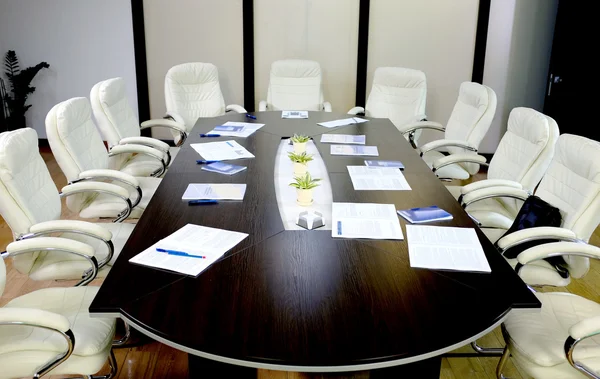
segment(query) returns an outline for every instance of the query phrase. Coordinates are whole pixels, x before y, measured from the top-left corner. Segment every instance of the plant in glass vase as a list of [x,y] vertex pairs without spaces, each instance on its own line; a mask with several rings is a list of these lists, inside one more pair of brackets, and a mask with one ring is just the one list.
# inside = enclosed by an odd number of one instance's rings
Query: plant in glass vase
[[305,152],[298,154],[293,152],[289,152],[288,156],[294,165],[294,175],[299,176],[305,175],[307,171],[307,163],[313,160],[313,155],[310,155]]
[[300,154],[306,151],[306,144],[310,139],[310,137],[303,135],[294,134],[291,138],[294,148],[294,152],[298,154]]
[[297,192],[297,203],[302,206],[307,206],[311,205],[313,201],[312,196],[312,190],[318,186],[318,182],[322,179],[316,178],[312,178],[309,172],[302,176],[298,176],[294,178],[294,182],[290,183],[289,185],[296,188]]

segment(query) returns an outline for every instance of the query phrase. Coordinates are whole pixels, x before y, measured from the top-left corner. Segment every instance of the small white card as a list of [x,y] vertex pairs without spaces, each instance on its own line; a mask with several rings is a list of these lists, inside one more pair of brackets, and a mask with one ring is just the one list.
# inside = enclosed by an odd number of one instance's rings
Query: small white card
[[281,117],[285,119],[307,119],[308,117],[308,111],[282,111],[282,115]]

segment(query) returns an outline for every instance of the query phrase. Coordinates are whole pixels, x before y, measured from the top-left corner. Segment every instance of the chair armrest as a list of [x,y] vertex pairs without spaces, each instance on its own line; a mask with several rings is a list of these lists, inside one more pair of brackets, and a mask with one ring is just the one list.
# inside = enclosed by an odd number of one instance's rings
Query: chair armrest
[[324,102],[323,105],[323,110],[326,112],[332,112],[332,107],[330,103],[328,102]]
[[132,208],[138,205],[142,198],[143,194],[142,190],[137,179],[130,175],[116,170],[104,169],[97,169],[91,170],[84,171],[79,174],[79,179],[71,182],[70,185],[82,181],[94,181],[97,179],[109,179],[123,183],[132,187],[137,192],[138,196],[134,202],[132,202]]
[[468,142],[466,141],[458,140],[440,139],[427,143],[420,148],[421,153],[420,154],[421,157],[428,152],[433,150],[437,150],[444,147],[458,147],[463,148],[470,151],[477,152],[477,148]]
[[357,106],[352,108],[346,113],[353,115],[357,115],[362,114],[364,115],[365,111],[364,107],[361,107]]
[[74,194],[91,192],[107,194],[121,198],[126,204],[127,208],[122,211],[113,222],[121,222],[129,216],[133,207],[130,198],[129,200],[130,193],[124,188],[111,183],[97,182],[79,182],[77,183],[69,184],[61,189],[60,197],[64,197],[74,195]]
[[510,248],[526,242],[545,239],[550,239],[574,242],[579,242],[575,232],[569,229],[558,227],[536,227],[532,228],[529,228],[516,231],[500,239],[495,243],[501,252],[505,251]]
[[505,197],[512,198],[525,201],[530,195],[528,191],[511,187],[490,187],[488,188],[483,188],[469,193],[463,196],[462,201],[462,207],[465,209],[471,204],[484,199],[500,197]]
[[169,120],[175,121],[175,122],[185,126],[186,123],[184,118],[179,114],[173,111],[167,111],[166,113],[165,111],[165,116],[162,118]]
[[151,147],[164,153],[168,153],[170,148],[168,144],[164,142],[154,138],[139,136],[141,137],[128,137],[124,138],[119,141],[119,145],[131,144],[135,144],[147,146]]
[[420,121],[418,122],[410,123],[403,126],[400,131],[403,135],[408,133],[413,132],[419,129],[431,129],[440,131],[445,133],[445,126],[437,122],[429,121]]
[[530,248],[520,253],[516,258],[521,266],[540,260],[551,257],[569,255],[581,256],[594,259],[600,259],[600,248],[586,243],[574,242],[554,242],[538,245]]
[[142,122],[139,129],[144,129],[154,127],[166,127],[177,131],[181,133],[187,133],[187,129],[186,129],[185,125],[175,121],[166,119],[155,119]]
[[521,183],[514,181],[502,179],[487,179],[471,183],[466,185],[461,188],[461,196],[473,191],[485,188],[494,187],[511,187],[519,189],[523,189]]
[[432,163],[432,170],[434,173],[441,168],[449,165],[458,163],[462,162],[467,163],[476,163],[480,165],[487,165],[487,159],[483,156],[475,154],[450,154],[439,159]]
[[[51,221],[41,222],[30,227],[29,233],[19,236],[17,240],[37,237],[59,232],[62,233],[72,233],[84,235],[100,240],[106,245],[108,250],[106,258],[99,262],[98,263],[98,268],[102,268],[109,262],[110,262],[114,254],[114,245],[112,242],[112,233],[108,230],[100,225],[84,221],[76,220],[53,220]],[[65,238],[63,235],[61,238]]]
[[[156,177],[162,175],[166,171],[167,167],[167,162],[165,159],[166,154],[152,147],[134,144],[127,144],[125,145],[116,145],[111,148],[109,152],[109,156],[113,156],[121,154],[130,154],[135,153],[149,156],[161,162],[161,167],[151,174],[151,176]],[[170,154],[167,155],[167,160],[170,160]]]
[[52,312],[44,310],[32,308],[20,308],[4,307],[0,309],[0,324],[7,323],[23,323],[33,326],[37,326],[58,331],[64,333],[70,330],[70,322],[65,316]]
[[267,111],[267,102],[265,100],[261,100],[259,103],[259,111]]
[[246,109],[239,105],[235,104],[229,104],[231,105],[227,105],[225,109],[227,111],[225,112],[233,111],[239,113],[245,113],[247,112]]
[[38,251],[46,251],[51,252],[56,251],[60,251],[76,255],[85,259],[89,262],[92,268],[83,278],[76,286],[83,286],[94,280],[98,272],[98,263],[94,253],[93,247],[85,243],[66,238],[56,237],[39,237],[16,241],[9,244],[6,248],[7,256],[11,256]]
[[573,338],[577,340],[589,337],[600,333],[600,316],[596,316],[594,317],[586,318],[573,325],[569,329],[569,335]]

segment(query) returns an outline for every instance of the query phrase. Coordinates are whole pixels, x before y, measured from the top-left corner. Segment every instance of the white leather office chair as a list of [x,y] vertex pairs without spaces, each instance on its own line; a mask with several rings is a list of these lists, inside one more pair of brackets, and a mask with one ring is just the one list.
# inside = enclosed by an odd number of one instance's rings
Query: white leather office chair
[[[524,229],[499,239],[507,230],[502,228],[481,228],[488,238],[503,252],[512,247],[528,241],[551,239],[562,241],[587,242],[600,221],[600,143],[580,136],[564,134],[558,138],[553,159],[535,193],[539,197],[559,209],[562,216],[562,227],[540,227]],[[585,275],[589,268],[589,258],[578,256],[564,256],[569,277],[564,278],[549,264],[543,260],[521,267],[516,264],[520,261],[520,255],[515,259],[508,259],[509,263],[516,268],[523,280],[530,285],[543,285],[566,286],[570,281],[570,277],[579,278]],[[524,200],[530,195],[526,190],[505,186],[478,189],[469,193],[462,198],[463,206],[468,212],[470,205],[484,199],[503,197]],[[565,252],[554,251],[557,256]]]
[[[501,379],[504,366],[510,355],[514,359],[520,368],[535,379],[569,379],[600,378],[600,304],[577,295],[557,292],[539,293],[535,294],[542,304],[541,312],[519,312],[511,313],[502,326],[506,347],[497,368],[497,377]],[[558,242],[562,247],[551,249],[555,251],[567,251],[598,259],[600,255],[600,249],[594,246],[578,243]],[[519,257],[521,262],[526,265],[546,254],[536,254],[544,245],[524,251]]]
[[[508,126],[489,165],[486,179],[463,186],[449,186],[445,187],[460,201],[470,192],[492,187],[504,186],[526,190],[531,193],[540,182],[548,167],[554,155],[556,142],[559,136],[559,129],[557,123],[551,118],[535,110],[528,108],[519,107],[512,110],[508,119]],[[495,197],[475,202],[466,209],[470,216],[486,227],[508,229],[512,224],[522,205],[522,201],[516,199]],[[459,162],[463,159],[470,159],[470,155],[453,154],[453,162]]]
[[[116,375],[117,371],[116,361],[111,347],[115,331],[115,319],[99,318],[91,318],[88,309],[97,292],[99,287],[52,288],[43,289],[26,294],[12,300],[0,309],[0,378],[6,379],[11,378],[33,377],[38,378],[49,373],[53,375],[91,375],[100,371],[108,359],[111,371],[110,376],[98,377],[107,379]],[[6,284],[6,269],[3,261],[0,257],[0,296],[3,292]]]
[[[8,250],[13,257],[13,265],[20,272],[35,280],[81,279],[80,285],[91,282],[93,271],[97,271],[99,277],[105,276],[133,230],[134,224],[113,223],[93,224],[88,222],[72,220],[60,220],[61,210],[61,199],[43,159],[39,153],[37,133],[32,129],[26,128],[0,134],[0,213],[10,228],[16,241],[24,241],[10,244]],[[52,246],[43,245],[47,238],[36,238],[57,234],[69,249],[68,251],[51,250]],[[93,248],[93,254],[89,256],[85,247],[80,251],[69,251],[80,245],[76,242],[71,246],[71,241],[80,241]],[[113,185],[118,192],[124,189],[108,183],[109,188]],[[60,239],[50,239],[53,244]],[[27,252],[38,247],[42,249]]]
[[[495,115],[497,101],[495,92],[489,87],[474,82],[465,82],[461,84],[457,101],[445,127],[439,123],[430,121],[424,121],[407,125],[400,131],[404,134],[408,135],[420,129],[434,129],[445,133],[445,139],[432,141],[420,147],[421,156],[439,178],[456,179],[466,179],[479,171],[479,165],[487,163],[483,157],[476,154],[480,143],[487,132]],[[448,163],[453,154],[465,154],[472,155],[472,161],[468,162],[464,160],[459,163]],[[446,148],[451,155],[445,156],[437,150]]]
[[[66,203],[68,208],[73,212],[77,212],[81,218],[111,218],[118,217],[116,221],[121,221],[128,217],[133,218],[139,218],[161,181],[159,178],[135,177],[119,171],[109,169],[108,157],[118,155],[114,148],[108,153],[96,127],[91,118],[91,111],[89,101],[85,98],[80,97],[67,100],[54,106],[49,112],[45,120],[47,136],[50,146],[58,164],[69,182],[84,185],[101,194],[79,193],[67,197]],[[89,180],[110,180],[126,191],[117,194],[98,186],[105,183],[87,182]],[[128,210],[123,210],[123,197],[130,199],[132,203]],[[129,153],[128,145],[122,145],[120,152]],[[69,188],[65,186],[63,193]]]
[[[427,92],[426,76],[424,72],[412,69],[397,67],[378,67],[375,71],[371,90],[365,108],[357,106],[349,110],[348,114],[357,115],[361,113],[368,117],[387,118],[401,131],[406,125],[421,121],[426,118],[425,112]],[[404,134],[415,148],[422,129],[418,129],[411,133]]]
[[267,96],[267,100],[260,101],[259,106],[259,111],[297,110],[332,112],[331,106],[329,102],[325,102],[322,90],[322,75],[319,63],[314,61],[293,59],[291,60],[281,60],[273,62],[271,66]]
[[167,73],[165,77],[165,98],[167,111],[165,118],[146,121],[141,124],[143,128],[159,126],[172,128],[172,132],[176,145],[179,146],[183,144],[187,135],[200,117],[214,117],[223,115],[227,112],[232,111],[239,113],[247,113],[241,105],[231,104],[226,106],[220,86],[217,66],[210,63],[193,62],[173,66]]
[[[165,168],[170,164],[171,160],[178,152],[178,148],[170,148],[168,144],[157,139],[141,136],[141,128],[137,117],[129,104],[126,94],[125,81],[121,78],[114,78],[100,82],[93,86],[90,93],[90,99],[93,112],[99,130],[103,138],[108,144],[109,152],[116,146],[127,145],[140,145],[144,148],[134,153],[120,154],[110,159],[111,163],[110,167],[134,176],[160,176],[165,172]],[[155,149],[151,154],[147,153],[148,149],[144,147]],[[157,159],[159,152],[162,153],[161,159]]]

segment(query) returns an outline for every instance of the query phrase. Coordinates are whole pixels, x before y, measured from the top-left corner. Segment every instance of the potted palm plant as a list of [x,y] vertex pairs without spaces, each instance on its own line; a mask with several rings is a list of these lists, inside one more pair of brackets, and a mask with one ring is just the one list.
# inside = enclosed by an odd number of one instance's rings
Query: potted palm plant
[[301,206],[308,206],[313,203],[312,190],[319,185],[318,182],[322,179],[316,178],[312,178],[308,171],[304,176],[298,176],[294,178],[294,182],[290,183],[289,185],[296,188],[297,194],[297,203]]
[[288,156],[294,165],[294,176],[302,176],[306,174],[307,170],[307,163],[313,160],[313,155],[310,155],[305,152],[298,154],[293,152],[289,152]]
[[298,154],[300,154],[306,151],[306,144],[310,139],[310,137],[303,135],[294,134],[291,138],[294,148],[294,152]]

